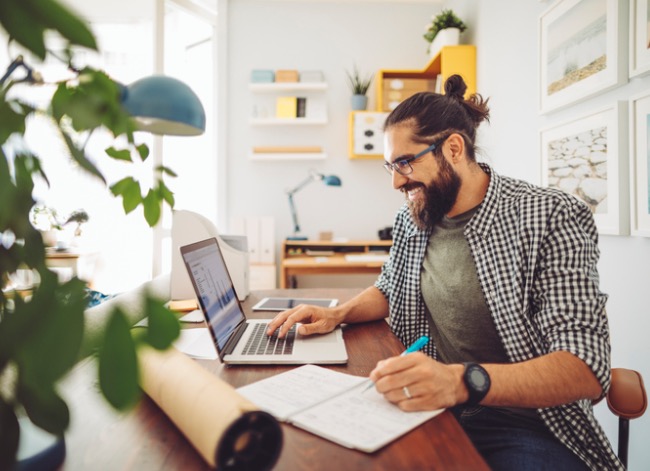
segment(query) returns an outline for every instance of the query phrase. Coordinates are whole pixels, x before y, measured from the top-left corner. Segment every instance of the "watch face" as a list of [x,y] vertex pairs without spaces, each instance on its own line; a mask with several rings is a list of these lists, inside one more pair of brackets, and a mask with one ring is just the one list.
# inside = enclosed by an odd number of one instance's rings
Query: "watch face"
[[469,371],[470,380],[473,385],[476,389],[481,391],[485,389],[487,385],[487,380],[483,373],[479,369],[473,368]]

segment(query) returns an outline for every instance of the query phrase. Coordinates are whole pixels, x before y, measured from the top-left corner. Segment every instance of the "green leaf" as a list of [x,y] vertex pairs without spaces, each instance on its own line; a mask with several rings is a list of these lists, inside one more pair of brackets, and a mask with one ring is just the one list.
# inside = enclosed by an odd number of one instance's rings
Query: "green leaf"
[[146,302],[148,315],[148,329],[147,342],[153,347],[159,350],[163,350],[169,347],[176,338],[178,338],[180,331],[180,324],[175,314],[164,306],[163,302],[159,300],[148,297]]
[[55,392],[53,388],[26,388],[19,386],[18,393],[18,397],[31,421],[37,426],[48,432],[57,435],[61,435],[67,428],[69,424],[69,410],[66,404],[60,396]]
[[139,397],[140,390],[138,385],[139,373],[135,345],[130,333],[130,327],[124,314],[120,309],[116,308],[112,312],[105,331],[104,343],[99,352],[99,380],[101,389],[108,402],[116,408],[123,410],[133,405]]
[[29,5],[35,17],[48,27],[57,31],[72,43],[95,50],[97,49],[96,41],[92,33],[86,24],[78,17],[58,3],[53,0],[21,0]]
[[66,132],[60,129],[61,133],[73,159],[85,170],[89,173],[95,176],[101,180],[106,185],[106,181],[103,175],[91,161],[87,159],[84,152],[76,147],[71,138]]
[[104,150],[106,154],[113,158],[113,159],[127,161],[132,162],[130,150],[126,149],[118,150],[112,146]]
[[4,401],[0,395],[0,429],[2,432],[2,439],[0,439],[0,469],[14,469],[14,465],[19,441],[19,427],[17,418],[12,407]]
[[31,111],[30,109],[15,101],[9,102],[2,100],[0,103],[0,144],[4,143],[12,133],[17,133],[24,134],[26,129],[25,123],[27,116]]
[[160,217],[161,211],[161,199],[156,191],[150,189],[143,201],[144,215],[147,222],[152,228],[158,221]]
[[34,13],[24,0],[2,0],[0,3],[0,22],[9,35],[43,61],[46,55],[46,51],[44,39],[44,35],[46,27]]
[[141,144],[137,146],[136,147],[136,151],[137,150],[143,162],[148,158],[149,154],[149,149],[147,145],[145,144]]
[[126,214],[127,214],[134,210],[142,201],[140,184],[131,177],[125,177],[125,178],[112,185],[110,188],[112,192],[115,196],[122,196],[123,200],[123,207]]
[[156,167],[156,170],[161,173],[165,174],[172,177],[177,177],[177,175],[173,170],[168,167],[164,166],[161,165],[161,166]]
[[169,189],[164,183],[163,181],[159,181],[158,185],[158,190],[160,195],[169,205],[169,206],[173,208],[175,201],[173,193]]

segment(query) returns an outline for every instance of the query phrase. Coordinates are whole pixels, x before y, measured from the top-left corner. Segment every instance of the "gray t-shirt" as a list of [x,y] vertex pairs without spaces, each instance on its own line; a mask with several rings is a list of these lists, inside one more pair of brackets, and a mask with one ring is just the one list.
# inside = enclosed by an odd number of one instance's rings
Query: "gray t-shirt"
[[452,218],[444,217],[431,234],[421,273],[421,283],[423,299],[430,315],[431,336],[437,348],[439,360],[445,363],[479,362],[490,363],[507,363],[509,360],[497,333],[479,283],[472,254],[463,233],[465,226],[477,210],[478,207]]

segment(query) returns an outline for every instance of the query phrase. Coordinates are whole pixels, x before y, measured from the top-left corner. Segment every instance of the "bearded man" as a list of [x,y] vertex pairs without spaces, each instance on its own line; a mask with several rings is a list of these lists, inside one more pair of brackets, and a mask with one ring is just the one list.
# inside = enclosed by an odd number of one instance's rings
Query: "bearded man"
[[370,375],[378,392],[405,411],[450,408],[484,459],[494,470],[542,470],[623,469],[593,414],[592,401],[603,397],[610,385],[610,342],[605,306],[608,297],[599,290],[597,232],[591,212],[584,203],[556,189],[543,188],[497,174],[490,166],[476,162],[476,130],[489,116],[487,101],[477,94],[465,99],[466,86],[460,76],[451,76],[445,85],[445,94],[419,93],[401,103],[387,118],[385,126],[385,169],[391,174],[393,187],[405,194],[407,201],[394,220],[392,252],[375,284],[348,302],[330,309],[304,305],[279,314],[269,325],[269,334],[278,330],[281,337],[297,322],[301,335],[329,332],[342,323],[355,323],[390,317],[391,329],[406,346],[425,334],[433,340],[420,352],[381,361]]

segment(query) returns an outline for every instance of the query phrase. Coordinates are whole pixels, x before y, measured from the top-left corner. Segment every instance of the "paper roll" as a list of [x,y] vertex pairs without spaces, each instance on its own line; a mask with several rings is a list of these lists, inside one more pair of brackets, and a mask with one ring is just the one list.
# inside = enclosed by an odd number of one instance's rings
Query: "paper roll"
[[282,430],[277,420],[237,393],[235,389],[212,374],[193,360],[173,348],[162,352],[144,346],[138,352],[141,371],[141,388],[165,413],[184,434],[209,465],[222,469],[234,470],[269,469],[276,463],[282,446]]

